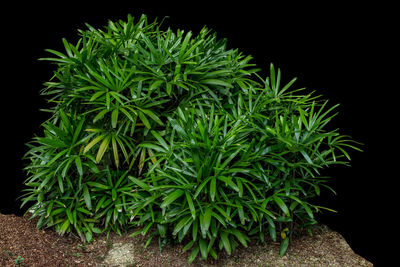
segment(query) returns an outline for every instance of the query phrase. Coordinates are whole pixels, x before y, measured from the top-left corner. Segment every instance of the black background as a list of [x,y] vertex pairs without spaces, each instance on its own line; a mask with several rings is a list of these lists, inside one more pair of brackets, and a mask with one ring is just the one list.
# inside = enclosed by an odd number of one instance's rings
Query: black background
[[219,38],[228,38],[228,45],[254,57],[254,61],[266,74],[271,62],[282,70],[283,82],[299,77],[295,85],[313,90],[331,100],[331,104],[340,103],[339,115],[332,123],[332,127],[339,127],[342,133],[351,135],[355,140],[364,143],[363,152],[352,152],[352,167],[337,167],[324,173],[333,177],[331,184],[338,193],[337,197],[325,191],[319,203],[339,211],[335,213],[324,212],[318,216],[319,220],[343,235],[354,251],[378,266],[392,255],[387,251],[396,244],[388,242],[397,234],[395,181],[399,178],[394,170],[396,155],[387,153],[397,151],[395,105],[398,83],[388,81],[395,76],[396,63],[391,49],[394,41],[395,32],[392,27],[394,20],[391,14],[392,7],[369,5],[323,5],[295,6],[285,2],[278,6],[248,1],[240,3],[232,2],[216,7],[217,1],[209,3],[188,1],[183,5],[167,3],[160,7],[155,1],[146,7],[137,1],[123,2],[113,1],[101,3],[88,4],[64,2],[56,6],[46,6],[15,4],[2,8],[1,41],[1,64],[3,68],[0,85],[1,121],[1,150],[3,170],[1,176],[1,213],[21,214],[17,199],[24,179],[22,155],[27,151],[25,144],[36,134],[41,134],[39,126],[46,118],[46,114],[38,110],[47,106],[43,98],[38,95],[42,84],[51,77],[54,66],[37,58],[48,56],[44,49],[64,50],[60,39],[64,37],[74,44],[78,40],[77,29],[84,29],[86,22],[97,28],[102,27],[110,20],[126,19],[128,12],[137,18],[143,13],[147,14],[150,21],[169,16],[163,23],[174,29],[192,30],[195,34],[205,25],[217,32]]

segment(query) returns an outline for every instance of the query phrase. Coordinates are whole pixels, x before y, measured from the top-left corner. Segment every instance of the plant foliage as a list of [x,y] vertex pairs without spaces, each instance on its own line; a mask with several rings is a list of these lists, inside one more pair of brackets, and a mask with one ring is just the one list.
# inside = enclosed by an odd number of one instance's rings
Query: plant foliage
[[46,49],[53,57],[40,59],[53,62],[56,66],[53,77],[41,92],[51,104],[49,119],[43,123],[43,136],[33,138],[25,157],[29,162],[26,167],[28,175],[22,204],[31,203],[32,218],[38,217],[38,227],[54,227],[61,235],[68,232],[77,233],[83,240],[92,241],[93,234],[114,231],[120,234],[132,227],[141,227],[134,234],[149,234],[148,244],[155,236],[162,245],[171,240],[185,243],[184,250],[191,250],[189,263],[199,255],[204,259],[210,257],[217,258],[219,250],[225,250],[228,255],[239,245],[246,246],[251,239],[280,241],[282,256],[287,248],[295,226],[308,227],[316,223],[313,214],[323,208],[312,204],[311,199],[320,195],[322,187],[330,189],[327,178],[320,174],[322,169],[335,164],[349,165],[348,149],[360,150],[350,137],[339,134],[338,130],[328,130],[327,125],[336,115],[336,107],[303,89],[291,89],[295,79],[286,84],[281,84],[281,72],[271,64],[270,75],[266,79],[260,78],[250,57],[227,47],[225,39],[220,40],[205,27],[196,36],[191,32],[163,30],[157,21],[150,23],[143,14],[137,21],[129,15],[127,21],[110,22],[103,30],[87,25],[87,30],[79,30],[80,38],[75,45],[63,39],[65,52]]

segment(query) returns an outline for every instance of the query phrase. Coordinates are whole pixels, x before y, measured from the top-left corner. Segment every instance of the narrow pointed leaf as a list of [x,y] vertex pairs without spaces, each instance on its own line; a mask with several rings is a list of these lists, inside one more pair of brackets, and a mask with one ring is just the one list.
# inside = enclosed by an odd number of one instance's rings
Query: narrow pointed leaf
[[85,203],[88,209],[91,210],[92,208],[91,198],[89,192],[88,188],[85,184],[83,187],[83,191]]
[[161,203],[160,207],[163,208],[167,207],[169,205],[185,193],[184,192],[183,190],[175,190],[166,197],[165,197],[163,202]]
[[280,257],[283,257],[285,254],[287,250],[289,243],[289,238],[286,238],[281,241],[280,250],[279,255],[280,253]]
[[196,217],[196,211],[192,198],[188,192],[185,192],[186,197],[189,207],[190,210],[193,218],[194,220]]
[[101,160],[104,154],[108,147],[110,140],[110,136],[106,136],[103,141],[99,148],[96,158],[96,162],[99,163]]
[[77,169],[78,172],[81,177],[83,175],[83,172],[81,158],[78,156],[75,157],[75,162]]

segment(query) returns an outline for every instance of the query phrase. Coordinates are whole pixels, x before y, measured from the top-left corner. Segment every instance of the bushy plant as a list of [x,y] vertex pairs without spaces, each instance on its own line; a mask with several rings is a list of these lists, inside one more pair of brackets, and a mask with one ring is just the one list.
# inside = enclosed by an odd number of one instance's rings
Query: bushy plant
[[281,72],[271,65],[270,75],[266,80],[259,77],[250,56],[244,56],[238,50],[228,49],[225,39],[220,40],[205,27],[195,36],[191,32],[163,30],[157,21],[150,23],[143,14],[136,22],[130,15],[127,21],[110,22],[104,30],[96,29],[89,25],[87,30],[79,30],[80,38],[75,46],[64,39],[65,53],[47,49],[57,57],[41,59],[53,61],[58,67],[42,92],[53,106],[46,110],[52,116],[43,124],[44,136],[34,138],[25,157],[30,162],[26,168],[28,175],[23,203],[33,202],[29,210],[33,212],[32,218],[39,217],[38,227],[54,227],[59,233],[76,232],[83,240],[90,241],[95,233],[115,231],[119,234],[131,227],[141,227],[135,234],[149,234],[148,243],[156,236],[161,245],[171,240],[185,243],[184,250],[191,249],[189,261],[193,261],[199,253],[204,260],[209,255],[217,259],[218,251],[223,249],[229,254],[240,244],[244,246],[253,238],[263,241],[268,237],[281,243],[281,255],[285,252],[295,227],[307,227],[315,223],[314,213],[322,208],[311,203],[312,198],[320,195],[321,187],[329,188],[328,177],[322,177],[319,170],[334,164],[348,165],[350,158],[347,149],[358,149],[350,138],[326,127],[335,115],[334,111],[337,105],[329,107],[327,102],[302,89],[290,89],[295,80],[281,86]]

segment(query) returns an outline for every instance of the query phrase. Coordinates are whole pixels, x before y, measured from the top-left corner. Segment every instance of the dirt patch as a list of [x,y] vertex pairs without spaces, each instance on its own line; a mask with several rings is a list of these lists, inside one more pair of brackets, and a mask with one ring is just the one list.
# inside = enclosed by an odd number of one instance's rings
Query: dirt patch
[[[122,236],[112,233],[107,241],[106,235],[99,235],[91,244],[82,244],[79,238],[71,235],[61,237],[52,229],[46,229],[42,230],[36,229],[35,221],[29,221],[28,216],[20,217],[13,215],[0,215],[0,266],[16,266],[16,260],[24,264],[23,266],[145,266],[188,266],[187,261],[189,252],[182,253],[182,245],[165,245],[160,253],[159,245],[155,240],[145,250],[144,245],[147,238],[142,236],[129,237],[130,232]],[[342,236],[338,233],[331,230],[325,226],[321,225],[314,232],[313,236],[303,235],[294,240],[283,258],[279,257],[279,243],[258,244],[252,241],[248,248],[240,247],[230,256],[220,252],[220,258],[216,261],[210,259],[206,261],[198,259],[190,266],[336,266],[373,266],[372,264],[353,252]]]
[[106,257],[102,263],[103,265],[108,266],[124,266],[131,265],[135,263],[135,259],[134,254],[136,250],[134,246],[131,242],[127,243],[114,243],[112,247],[108,252]]

